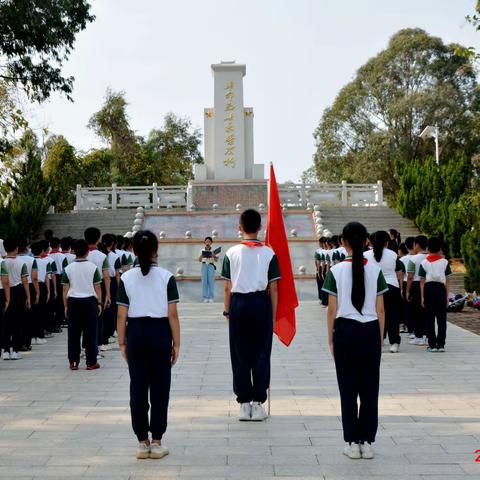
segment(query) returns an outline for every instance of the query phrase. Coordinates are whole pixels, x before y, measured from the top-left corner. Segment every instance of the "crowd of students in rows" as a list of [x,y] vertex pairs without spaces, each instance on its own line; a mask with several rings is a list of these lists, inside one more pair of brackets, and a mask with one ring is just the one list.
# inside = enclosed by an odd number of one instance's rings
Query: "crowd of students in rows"
[[[87,260],[95,265],[100,277],[100,293],[95,321],[96,335],[84,335],[83,346],[88,347],[87,369],[95,369],[99,367],[96,357],[104,356],[103,352],[111,349],[116,327],[116,292],[120,274],[130,269],[134,261],[131,239],[105,233],[102,237],[99,229],[93,227],[85,230],[84,239],[76,240],[70,237],[56,238],[51,231],[45,231],[45,239],[34,241],[29,245],[26,239],[6,238],[3,243],[3,254],[0,258],[0,342],[1,356],[3,360],[18,360],[22,358],[22,353],[31,350],[32,346],[44,344],[67,325],[68,304],[67,297],[80,298],[92,292],[70,291],[63,286],[69,285],[67,271],[76,259]],[[73,361],[70,368],[78,368],[78,361]],[[78,339],[82,332],[78,331]]]
[[[365,262],[372,262],[380,267],[388,286],[388,290],[384,295],[385,319],[385,339],[388,335],[391,353],[399,352],[401,341],[401,333],[408,334],[410,345],[427,346],[428,352],[445,352],[446,322],[449,286],[448,278],[452,272],[449,264],[442,252],[443,245],[441,239],[434,237],[428,238],[423,235],[407,237],[403,243],[398,231],[392,229],[388,231],[378,231],[369,235],[364,253]],[[342,243],[342,235],[335,235],[329,238],[323,237],[319,239],[320,248],[315,252],[315,260],[319,300],[322,305],[328,306],[328,292],[323,289],[326,276],[331,267],[346,259],[346,250]]]

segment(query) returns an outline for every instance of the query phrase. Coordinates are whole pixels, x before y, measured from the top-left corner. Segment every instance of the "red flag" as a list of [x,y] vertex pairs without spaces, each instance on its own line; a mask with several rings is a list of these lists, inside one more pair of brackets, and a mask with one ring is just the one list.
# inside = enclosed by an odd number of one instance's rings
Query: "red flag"
[[266,233],[266,244],[273,249],[277,257],[279,263],[281,278],[278,283],[278,304],[274,327],[274,331],[282,343],[289,346],[295,335],[296,331],[295,308],[298,308],[298,302],[290,256],[287,237],[284,224],[277,183],[272,163],[270,169],[268,211],[268,215]]

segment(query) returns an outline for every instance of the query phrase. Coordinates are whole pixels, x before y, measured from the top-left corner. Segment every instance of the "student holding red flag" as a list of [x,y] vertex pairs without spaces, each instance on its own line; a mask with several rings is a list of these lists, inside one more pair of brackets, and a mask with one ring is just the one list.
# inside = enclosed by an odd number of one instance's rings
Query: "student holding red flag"
[[272,248],[276,255],[282,275],[281,279],[278,283],[278,303],[276,315],[274,318],[274,331],[282,343],[289,346],[295,335],[296,331],[295,308],[298,308],[298,302],[293,273],[285,227],[284,224],[277,183],[272,163],[270,167],[269,191],[268,214],[266,237],[266,244]]
[[262,405],[267,399],[267,393],[270,383],[270,361],[273,331],[273,319],[276,318],[278,293],[277,286],[280,274],[277,258],[273,250],[260,242],[257,237],[261,227],[261,216],[256,210],[248,209],[241,214],[239,228],[243,236],[243,241],[229,249],[225,254],[222,270],[222,276],[225,280],[224,293],[224,314],[229,320],[230,351],[233,377],[233,389],[240,407],[239,421],[263,421],[268,417]]

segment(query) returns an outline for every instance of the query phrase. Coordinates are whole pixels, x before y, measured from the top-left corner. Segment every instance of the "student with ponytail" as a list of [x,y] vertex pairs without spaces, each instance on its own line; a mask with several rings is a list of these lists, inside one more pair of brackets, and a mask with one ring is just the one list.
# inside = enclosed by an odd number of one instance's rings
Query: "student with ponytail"
[[[383,295],[389,289],[379,266],[365,258],[363,254],[367,238],[367,232],[364,226],[357,222],[351,222],[343,228],[343,242],[348,255],[344,261],[332,267],[325,278],[323,290],[329,294],[327,317],[329,347],[334,358],[341,401],[342,422],[344,439],[347,443],[343,453],[351,459],[373,458],[374,454],[371,445],[375,440],[378,423],[378,402],[381,350],[384,332],[384,316]],[[357,403],[360,398],[360,409]]]
[[[180,328],[177,307],[179,297],[175,278],[171,273],[157,265],[158,240],[152,232],[146,230],[137,232],[133,239],[133,248],[138,260],[137,265],[124,273],[120,278],[117,295],[118,314],[117,325],[118,342],[123,356],[128,364],[130,379],[130,405],[133,430],[140,442],[136,455],[138,459],[152,458],[159,459],[170,453],[161,441],[167,427],[167,417],[171,378],[171,368],[178,359],[180,343]],[[153,436],[150,442],[149,430]],[[151,408],[150,419],[148,414]]]
[[401,301],[401,291],[403,288],[403,284],[405,269],[404,265],[398,258],[398,254],[388,248],[390,237],[388,232],[384,231],[377,231],[372,236],[372,241],[373,249],[365,252],[365,257],[380,268],[388,285],[388,291],[384,296],[385,324],[385,337],[388,332],[391,353],[397,353],[401,342],[400,331],[400,324],[402,308]]

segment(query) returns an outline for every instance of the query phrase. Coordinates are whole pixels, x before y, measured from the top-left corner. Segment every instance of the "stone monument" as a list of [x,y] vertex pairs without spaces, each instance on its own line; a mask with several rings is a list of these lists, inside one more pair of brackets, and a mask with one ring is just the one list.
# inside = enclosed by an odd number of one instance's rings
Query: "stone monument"
[[253,129],[253,108],[244,108],[243,85],[243,78],[246,72],[246,66],[229,61],[211,65],[214,78],[214,107],[204,109],[204,138],[205,164],[194,166],[194,179],[189,185],[189,200],[199,209],[209,208],[215,203],[221,208],[233,208],[237,205],[257,207],[259,203],[266,203],[267,192],[263,164],[254,164]]

